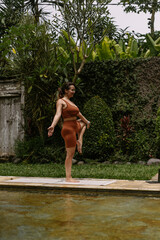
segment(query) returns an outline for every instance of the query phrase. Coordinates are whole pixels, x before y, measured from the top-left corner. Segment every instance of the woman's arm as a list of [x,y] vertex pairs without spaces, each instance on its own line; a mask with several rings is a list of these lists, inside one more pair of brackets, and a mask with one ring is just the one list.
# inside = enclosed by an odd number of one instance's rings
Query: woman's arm
[[61,100],[58,100],[56,106],[56,110],[57,108],[56,113],[53,120],[51,125],[48,129],[48,137],[52,136],[52,135],[54,131],[54,129],[58,122],[61,116],[62,112],[62,105],[63,107]]
[[87,120],[81,113],[80,111],[77,116],[87,125],[87,128],[89,128],[91,123],[89,123],[91,122]]

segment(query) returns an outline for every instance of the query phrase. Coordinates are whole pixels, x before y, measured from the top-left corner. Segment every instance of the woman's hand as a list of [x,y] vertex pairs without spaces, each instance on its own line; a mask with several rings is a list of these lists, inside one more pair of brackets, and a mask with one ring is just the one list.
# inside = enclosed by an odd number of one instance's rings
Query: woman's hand
[[54,131],[54,127],[52,126],[51,125],[48,129],[48,137],[51,137],[52,136]]

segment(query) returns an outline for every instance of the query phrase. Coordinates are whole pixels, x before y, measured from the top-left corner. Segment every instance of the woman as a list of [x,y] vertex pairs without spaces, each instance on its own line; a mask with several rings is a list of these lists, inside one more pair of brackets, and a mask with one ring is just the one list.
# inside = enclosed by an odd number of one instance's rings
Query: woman
[[[90,127],[90,123],[80,112],[78,108],[70,99],[74,96],[75,92],[75,87],[74,83],[70,82],[68,82],[63,85],[61,89],[59,89],[59,98],[56,105],[56,113],[54,117],[53,121],[51,125],[48,129],[48,137],[52,136],[55,127],[59,120],[62,114],[63,120],[63,127],[61,131],[61,134],[65,142],[66,152],[67,152],[65,161],[66,177],[66,181],[69,182],[79,182],[72,178],[71,174],[72,160],[75,153],[76,145],[78,150],[78,151],[81,155],[82,151],[83,135],[86,129],[86,124],[88,129]],[[78,141],[76,136],[76,135],[78,135]],[[77,117],[79,117],[79,120],[77,120]]]

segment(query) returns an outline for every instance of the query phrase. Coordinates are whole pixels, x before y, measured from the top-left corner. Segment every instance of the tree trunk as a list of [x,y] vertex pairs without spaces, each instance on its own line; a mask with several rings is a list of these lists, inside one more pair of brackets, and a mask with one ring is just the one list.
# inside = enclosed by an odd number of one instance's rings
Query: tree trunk
[[151,31],[151,36],[154,37],[154,30],[155,16],[155,10],[153,7],[151,17],[150,27]]
[[81,72],[84,66],[86,61],[86,57],[83,58],[85,59],[83,59],[79,68],[78,71],[75,72],[72,82],[75,83],[78,76]]

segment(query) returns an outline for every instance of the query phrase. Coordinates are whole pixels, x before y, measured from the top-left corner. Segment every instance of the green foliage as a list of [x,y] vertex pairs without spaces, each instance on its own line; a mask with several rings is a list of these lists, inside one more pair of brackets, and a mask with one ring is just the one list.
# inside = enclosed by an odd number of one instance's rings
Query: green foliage
[[155,129],[156,139],[157,154],[158,157],[160,157],[160,107],[159,107],[157,112],[156,123]]
[[26,140],[22,141],[18,140],[17,142],[16,140],[15,147],[15,152],[17,157],[23,159],[21,160],[25,160],[27,162],[34,162],[35,155],[39,154],[40,149],[44,148],[44,143],[42,138],[38,137],[34,138],[33,138],[27,141]]
[[[70,62],[72,61],[71,54],[71,52],[74,53],[75,62],[78,63],[82,60],[85,55],[87,56],[86,58],[86,62],[89,62],[97,60],[104,61],[102,60],[107,60],[111,59],[112,60],[121,59],[134,58],[145,57],[147,58],[153,56],[159,56],[160,52],[160,39],[159,34],[157,39],[155,40],[148,34],[141,39],[140,40],[135,38],[132,34],[128,33],[127,33],[122,37],[124,38],[121,37],[118,42],[112,39],[105,35],[103,39],[95,45],[94,49],[93,47],[94,45],[87,47],[87,43],[84,39],[81,43],[80,46],[76,46],[75,42],[71,36],[69,37],[66,31],[63,30],[63,35],[67,41],[67,42],[61,40],[61,41],[58,42],[60,43],[59,50],[61,50],[63,57],[67,59],[70,58]],[[67,48],[67,44],[69,44],[70,42],[70,49]],[[127,40],[126,38],[127,35]]]
[[108,37],[104,37],[103,41],[98,45],[97,44],[96,51],[97,55],[97,59],[101,60],[99,61],[110,59],[115,59],[116,57],[115,51],[113,50],[113,46],[114,48],[116,44],[114,40],[110,40]]
[[[134,106],[133,101],[136,97],[137,91],[137,80],[134,73],[135,68],[139,61],[135,61],[131,60],[109,61],[98,61],[90,63],[86,63],[83,71],[80,77],[83,83],[83,90],[85,93],[85,97],[87,101],[93,96],[98,94],[107,104],[112,110],[113,116],[115,120],[119,121],[122,116],[127,115],[132,111]],[[87,79],[87,82],[84,80]]]
[[139,53],[140,55],[140,50],[138,45],[138,41],[136,39],[135,40],[133,36],[129,36],[128,39],[128,44],[126,45],[124,45],[124,43],[122,39],[121,40],[121,46],[122,52],[121,50],[120,57],[123,58],[136,58],[140,56]]
[[15,146],[15,150],[16,156],[26,163],[47,163],[52,162],[57,163],[64,162],[65,155],[64,148],[64,147],[59,146],[59,147],[51,145],[46,145],[43,138],[39,137],[36,137],[32,138],[21,141],[20,140],[16,141]]
[[14,2],[10,0],[1,0],[0,7],[0,38],[6,33],[11,26],[13,26],[17,25],[23,15],[25,11],[25,7],[24,4],[25,0],[15,0]]
[[[61,49],[63,55],[66,59],[70,58],[70,63],[72,60],[70,52],[74,53],[75,62],[78,63],[82,60],[85,55],[87,56],[85,62],[89,62],[97,60],[103,61],[104,60],[114,60],[119,59],[138,58],[143,57],[147,58],[153,56],[159,56],[160,54],[160,37],[159,37],[155,40],[153,40],[151,36],[148,34],[140,40],[135,38],[132,34],[127,33],[122,37],[124,38],[120,38],[118,42],[106,36],[99,42],[96,44],[94,48],[92,47],[94,46],[87,47],[87,44],[85,40],[81,43],[79,47],[77,46],[72,37],[69,38],[68,33],[63,30],[63,34],[67,40],[68,44],[70,41],[70,51],[67,47],[66,43],[61,41],[60,43],[63,44],[58,48]],[[126,38],[127,35],[127,40]]]
[[117,147],[120,153],[121,153],[127,156],[127,155],[129,156],[131,152],[132,140],[133,128],[131,124],[130,117],[131,116],[122,116],[124,117],[120,119],[121,124],[120,125],[120,129],[116,132],[118,132],[117,139],[118,140],[117,143]]
[[123,153],[123,152],[124,151],[120,150],[117,149],[114,154],[114,155],[111,156],[110,161],[112,163],[119,163],[124,164],[128,162],[134,162],[134,156]]
[[108,15],[108,16],[101,17],[101,19],[96,23],[95,24],[94,32],[93,35],[94,33],[94,38],[98,40],[96,41],[99,42],[104,34],[105,32],[105,35],[111,39],[115,39],[114,38],[117,32],[117,27],[114,22],[114,19],[109,16],[109,12]]
[[146,161],[155,154],[153,150],[153,147],[155,144],[154,140],[151,138],[150,134],[147,130],[147,129],[142,130],[142,129],[138,131],[137,131],[134,136],[132,140],[132,146],[133,150],[132,155],[134,155],[134,161],[137,161],[135,162],[142,160],[142,161]]
[[87,118],[91,121],[91,125],[90,129],[86,132],[84,143],[84,156],[96,159],[96,158],[103,159],[107,158],[113,151],[115,138],[114,128],[111,111],[107,105],[99,96],[95,96],[90,99],[84,106],[84,113]]
[[[73,82],[75,83],[77,78],[79,74],[82,70],[86,61],[86,59],[91,60],[95,58],[93,48],[95,47],[96,43],[100,41],[105,34],[106,26],[104,23],[104,18],[108,17],[109,13],[107,4],[111,2],[111,0],[103,1],[88,0],[76,1],[72,1],[68,0],[61,3],[57,4],[59,12],[61,13],[60,17],[57,16],[57,12],[55,15],[52,26],[53,26],[56,32],[61,32],[65,38],[66,43],[66,47],[69,52],[72,56],[71,61],[74,71]],[[99,36],[97,39],[97,30],[99,32]],[[61,31],[59,30],[64,29]],[[63,50],[66,51],[66,49]]]
[[[108,105],[112,112],[113,119],[117,138],[116,137],[115,152],[120,155],[117,157],[123,161],[132,161],[136,162],[139,160],[146,160],[152,156],[155,157],[156,153],[154,145],[156,144],[154,129],[155,131],[155,122],[154,120],[157,114],[157,108],[159,104],[160,89],[159,88],[159,70],[160,59],[158,58],[145,59],[113,61],[87,63],[80,77],[84,85],[83,85],[82,89],[85,93],[85,97],[79,96],[79,102],[83,102],[90,99],[94,95],[98,94]],[[130,114],[130,125],[133,130],[124,141],[123,134],[120,129],[120,119]],[[85,85],[85,79],[87,79],[87,83]],[[117,160],[115,156],[114,161]]]
[[136,163],[139,161],[146,161],[150,158],[156,156],[155,149],[156,151],[154,137],[151,135],[147,128],[145,129],[135,130],[130,133],[129,135],[124,138],[120,135],[118,136],[115,154],[111,157],[111,161],[128,162],[132,162]]
[[138,12],[136,13],[145,12],[143,13],[150,12],[151,14],[153,7],[157,12],[160,7],[159,4],[160,3],[156,0],[151,1],[149,0],[129,0],[131,1],[124,0],[120,0],[119,3],[123,4],[123,5],[125,8],[125,12]]
[[136,58],[141,57],[142,53],[138,40],[134,38],[131,34],[126,33],[126,34],[128,38],[126,42],[126,39],[121,38],[118,42],[118,43],[114,40],[112,40],[105,36],[103,40],[98,44],[97,44],[95,52],[96,54],[96,58],[94,59],[102,61],[102,60],[113,59],[111,60],[119,59]]
[[[34,19],[28,16],[15,27],[11,27],[6,35],[4,35],[0,42],[1,56],[2,77],[15,76],[24,82],[25,90],[25,108],[26,134],[31,137],[40,135],[44,142],[40,148],[33,153],[43,159],[48,153],[48,156],[55,156],[45,138],[47,128],[52,120],[55,112],[55,101],[57,88],[65,81],[72,80],[73,72],[71,57],[71,53],[67,48],[66,41],[71,41],[75,59],[78,66],[83,57],[83,51],[85,50],[87,54],[91,51],[91,57],[88,57],[83,69],[76,82],[77,92],[73,101],[82,109],[85,102],[88,107],[85,107],[84,114],[92,123],[91,128],[86,133],[86,144],[84,144],[84,156],[88,158],[103,159],[108,158],[112,154],[114,146],[116,146],[117,158],[119,154],[119,159],[132,161],[132,159],[145,159],[153,152],[152,144],[154,137],[153,131],[155,126],[153,122],[159,101],[159,73],[158,71],[160,62],[159,58],[145,59],[132,59],[137,56],[140,56],[137,44],[134,38],[128,35],[127,44],[120,40],[118,45],[115,41],[105,37],[101,43],[94,50],[88,47],[84,40],[80,45],[78,49],[73,39],[63,31],[64,37],[60,36],[58,40],[53,38],[49,31],[48,25],[44,24],[38,25],[34,25]],[[124,141],[122,132],[121,137],[115,140],[113,127],[113,121],[117,136],[120,134],[119,129],[120,119],[129,115],[131,116],[131,123],[135,132],[129,136]],[[101,100],[90,100],[94,95],[100,95]],[[33,149],[28,149],[26,153],[27,157],[31,154]],[[113,120],[108,120],[112,118],[106,104],[108,105],[112,112]],[[158,50],[159,42],[158,38],[154,43]],[[61,137],[59,135],[56,140],[58,142]],[[99,105],[102,111],[98,111]],[[145,128],[144,134],[141,132]],[[37,160],[31,158],[33,162]],[[94,106],[95,111],[91,110]],[[89,99],[90,103],[86,103]],[[137,152],[137,158],[136,157],[135,152]],[[103,104],[101,103],[103,98]]]
[[156,122],[156,126],[155,130],[156,130],[157,137],[160,141],[160,108],[158,108]]
[[154,41],[150,35],[148,34],[146,34],[147,45],[149,49],[147,51],[146,50],[145,57],[156,56],[160,56],[160,37],[159,37]]
[[[0,45],[4,49],[3,53],[3,57],[12,70],[13,74],[20,80],[24,82],[23,83],[25,88],[25,108],[26,128],[28,121],[32,121],[32,125],[37,128],[37,132],[43,137],[43,132],[46,127],[46,121],[53,113],[53,107],[55,104],[55,99],[56,91],[58,87],[58,82],[61,81],[60,76],[64,75],[62,70],[65,66],[61,65],[61,62],[58,62],[56,55],[56,46],[53,42],[51,34],[48,33],[48,27],[46,24],[36,25],[34,24],[34,20],[32,17],[28,16],[17,26],[10,29],[8,34],[4,37],[2,42]],[[62,73],[59,75],[60,71]]]

